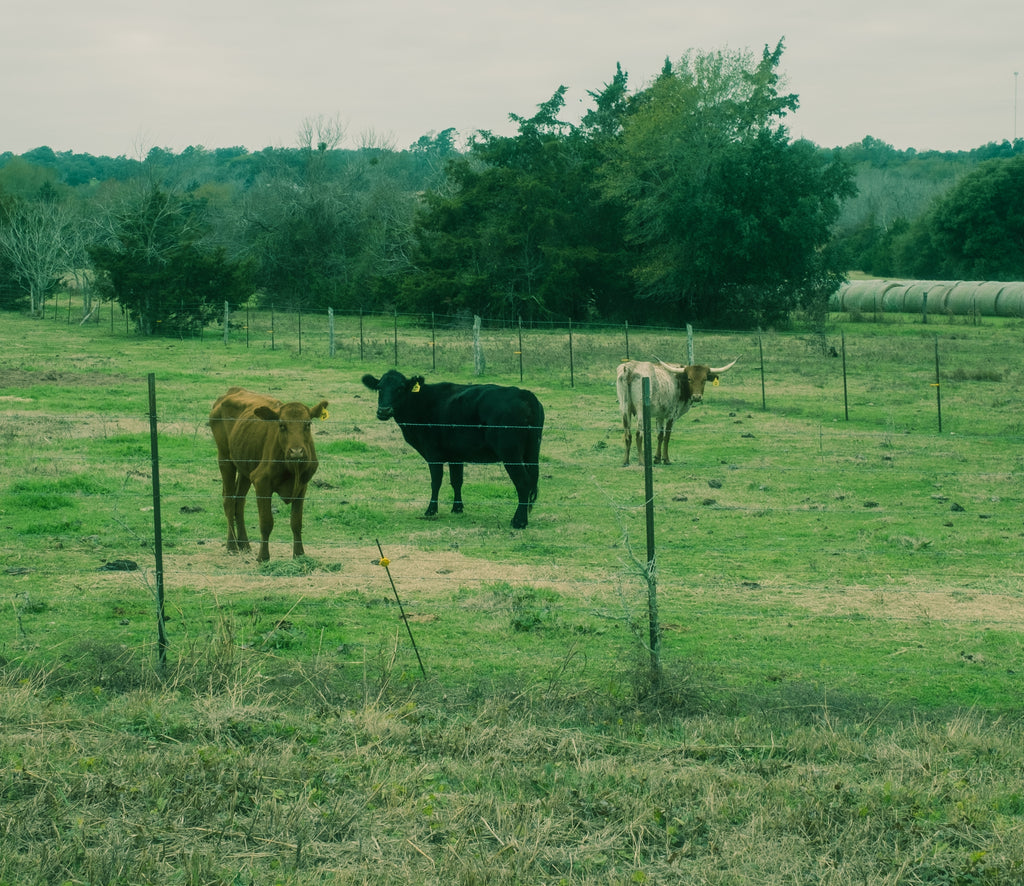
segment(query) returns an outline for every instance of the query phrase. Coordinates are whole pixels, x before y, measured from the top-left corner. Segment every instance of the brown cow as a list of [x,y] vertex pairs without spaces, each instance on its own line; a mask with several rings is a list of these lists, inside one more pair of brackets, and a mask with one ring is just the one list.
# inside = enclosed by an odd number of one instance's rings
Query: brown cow
[[631,417],[637,415],[636,443],[641,465],[643,461],[642,436],[642,381],[644,377],[650,378],[651,420],[656,425],[658,435],[654,463],[669,464],[668,446],[675,419],[687,412],[693,403],[701,403],[706,382],[718,383],[718,376],[731,368],[737,361],[722,367],[714,368],[703,365],[672,365],[660,360],[656,363],[641,361],[626,361],[618,367],[616,385],[624,432],[625,454],[623,465],[629,465],[632,438]]
[[327,401],[322,401],[311,409],[298,402],[283,404],[278,400],[234,386],[213,404],[209,420],[218,451],[218,462],[222,478],[223,505],[228,527],[227,549],[231,552],[251,550],[244,520],[245,500],[250,486],[255,487],[259,517],[260,543],[258,561],[269,561],[269,539],[274,522],[270,500],[274,492],[291,506],[291,526],[293,538],[293,557],[304,555],[301,533],[304,499],[308,483],[319,467],[311,431],[311,419],[327,417]]

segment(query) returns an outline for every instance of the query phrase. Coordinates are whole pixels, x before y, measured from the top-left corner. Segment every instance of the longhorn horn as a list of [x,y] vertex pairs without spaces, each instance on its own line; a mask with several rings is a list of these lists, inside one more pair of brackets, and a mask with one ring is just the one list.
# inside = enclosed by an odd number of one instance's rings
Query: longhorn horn
[[722,367],[714,368],[710,368],[710,374],[717,374],[722,373],[730,369],[735,365],[739,358],[739,356],[730,363]]
[[[673,372],[682,372],[687,368],[687,364],[671,364],[658,358],[658,362],[666,369]],[[738,361],[738,357],[730,363],[722,367],[715,368],[709,366],[709,374],[717,374],[722,373],[732,368]]]

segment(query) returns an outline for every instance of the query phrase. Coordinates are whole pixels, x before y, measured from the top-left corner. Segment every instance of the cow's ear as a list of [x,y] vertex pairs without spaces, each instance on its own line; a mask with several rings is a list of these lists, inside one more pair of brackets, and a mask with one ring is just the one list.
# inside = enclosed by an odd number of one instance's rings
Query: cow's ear
[[328,416],[328,401],[322,399],[310,412],[311,418],[319,418],[323,420],[326,420]]
[[422,376],[415,376],[410,380],[410,391],[414,393],[419,392],[421,385],[425,383],[425,378]]
[[379,380],[371,374],[367,373],[362,378],[362,383],[368,388],[375,391],[378,390],[379,384]]
[[278,413],[264,405],[257,407],[254,411],[254,415],[259,418],[266,421],[277,421],[279,417]]

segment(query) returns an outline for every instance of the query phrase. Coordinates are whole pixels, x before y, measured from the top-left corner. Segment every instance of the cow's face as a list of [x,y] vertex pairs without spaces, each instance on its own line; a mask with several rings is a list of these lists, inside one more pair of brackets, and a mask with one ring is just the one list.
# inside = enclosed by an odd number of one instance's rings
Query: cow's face
[[261,407],[255,411],[256,416],[262,420],[276,424],[276,451],[283,453],[285,460],[296,462],[311,461],[315,456],[315,449],[312,436],[312,420],[316,418],[326,418],[328,401],[321,401],[313,410],[301,403],[295,402],[285,404],[277,412],[267,407]]
[[363,376],[362,381],[366,387],[377,392],[378,396],[377,416],[379,420],[385,421],[393,417],[407,397],[416,394],[425,380],[420,376],[409,379],[396,370],[390,370],[379,379],[369,374]]
[[[705,385],[709,382],[716,383],[718,379],[717,374],[713,374],[707,365],[688,365],[680,375],[680,383],[689,390],[684,392],[684,398],[694,403],[702,402]],[[687,392],[689,396],[685,397]]]

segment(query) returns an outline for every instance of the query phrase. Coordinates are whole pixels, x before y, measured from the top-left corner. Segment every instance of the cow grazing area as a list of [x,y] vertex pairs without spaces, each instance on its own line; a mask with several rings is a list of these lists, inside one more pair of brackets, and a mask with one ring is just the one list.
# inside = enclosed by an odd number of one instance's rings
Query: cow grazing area
[[[653,468],[663,679],[655,688],[648,668],[643,469],[624,466],[614,369],[625,356],[619,331],[578,333],[568,371],[565,332],[531,332],[520,351],[514,331],[488,333],[486,381],[532,389],[546,410],[538,498],[525,529],[510,529],[511,487],[502,465],[466,465],[465,513],[451,514],[451,489],[442,486],[438,516],[425,520],[426,466],[392,422],[381,422],[361,376],[391,369],[394,347],[387,324],[344,337],[333,358],[306,326],[301,354],[279,316],[274,341],[144,340],[107,328],[0,314],[0,605],[0,884],[411,884],[1018,884],[1024,877],[1024,669],[1022,321],[847,323],[838,315],[825,343],[805,335],[696,334],[696,360],[715,367],[742,358],[674,427],[671,464]],[[312,423],[319,466],[304,501],[304,557],[293,558],[281,501],[268,564],[226,550],[217,453],[207,420],[212,402],[233,384],[301,403],[330,402],[329,419]],[[474,382],[472,348],[405,328],[398,369],[434,381]],[[168,665],[158,670],[147,374],[156,378]],[[685,334],[631,330],[630,357],[685,362]],[[427,674],[421,674],[391,586],[393,581]],[[939,355],[942,433],[937,426],[936,351]],[[840,334],[845,334],[848,400],[843,390]]]

